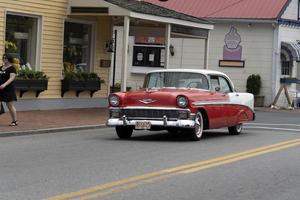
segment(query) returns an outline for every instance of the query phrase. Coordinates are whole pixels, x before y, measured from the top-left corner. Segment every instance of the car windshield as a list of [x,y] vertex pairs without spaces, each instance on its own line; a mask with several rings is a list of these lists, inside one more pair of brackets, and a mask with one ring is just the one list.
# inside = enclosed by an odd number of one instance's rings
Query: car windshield
[[147,75],[145,79],[144,86],[142,87],[147,88],[192,88],[203,89],[208,90],[209,88],[208,80],[205,75],[199,73],[185,72],[155,72]]

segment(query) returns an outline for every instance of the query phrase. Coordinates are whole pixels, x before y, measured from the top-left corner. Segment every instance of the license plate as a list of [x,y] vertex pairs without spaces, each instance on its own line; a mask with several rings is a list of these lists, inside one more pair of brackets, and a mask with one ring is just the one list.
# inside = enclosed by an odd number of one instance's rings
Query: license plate
[[151,127],[151,123],[148,121],[137,121],[135,124],[135,129],[150,129]]

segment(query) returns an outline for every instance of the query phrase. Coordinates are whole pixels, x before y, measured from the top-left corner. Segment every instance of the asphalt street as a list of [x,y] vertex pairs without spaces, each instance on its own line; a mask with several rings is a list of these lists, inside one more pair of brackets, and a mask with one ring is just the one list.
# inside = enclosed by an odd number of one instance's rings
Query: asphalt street
[[164,132],[135,132],[131,140],[119,140],[116,136],[113,128],[107,128],[84,131],[75,131],[1,138],[0,143],[0,200],[23,199],[111,199],[115,200],[124,199],[146,199],[173,199],[205,199],[212,200],[253,199],[298,200],[300,195],[300,154],[300,120],[296,113],[280,112],[257,112],[257,120],[252,123],[246,124],[242,134],[237,136],[230,136],[225,129],[206,131],[203,139],[198,142],[191,142],[186,138],[180,135],[175,137]]

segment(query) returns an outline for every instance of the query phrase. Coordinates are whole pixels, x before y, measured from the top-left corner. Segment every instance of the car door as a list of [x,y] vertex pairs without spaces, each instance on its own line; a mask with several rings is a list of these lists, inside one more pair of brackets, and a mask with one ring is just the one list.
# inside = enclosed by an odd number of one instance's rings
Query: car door
[[242,112],[245,111],[245,106],[251,108],[253,111],[253,95],[248,93],[245,93],[237,92],[234,90],[232,85],[229,80],[225,77],[220,76],[219,78],[220,84],[220,91],[225,93],[227,94],[229,98],[229,102],[228,104],[224,104],[224,113],[226,118],[227,124],[228,127],[233,126],[240,122],[241,121],[248,121],[247,116],[243,115]]
[[227,94],[221,91],[220,90],[221,86],[220,85],[220,80],[218,75],[210,75],[209,78],[210,78],[210,82],[211,88],[210,87],[211,93],[210,98],[210,102],[208,106],[206,106],[206,110],[210,121],[210,128],[220,128],[226,126],[227,126],[226,116],[224,112],[224,104],[229,101],[229,98]]
[[[236,116],[237,116],[240,109],[238,105],[236,103],[240,101],[240,98],[238,93],[235,93],[233,87],[230,82],[226,77],[220,76],[219,75],[220,88],[220,92],[227,96],[227,101],[228,102],[224,103],[223,111],[224,115],[224,121],[226,121],[226,126],[231,126],[236,123]],[[235,102],[235,103],[233,102],[234,100]]]

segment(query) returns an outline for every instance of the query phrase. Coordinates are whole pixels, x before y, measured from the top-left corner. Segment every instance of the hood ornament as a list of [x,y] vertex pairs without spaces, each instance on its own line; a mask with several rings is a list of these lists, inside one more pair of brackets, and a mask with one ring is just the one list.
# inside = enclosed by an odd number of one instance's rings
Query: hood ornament
[[148,99],[143,99],[138,101],[142,102],[140,103],[148,104],[156,102],[156,100]]

